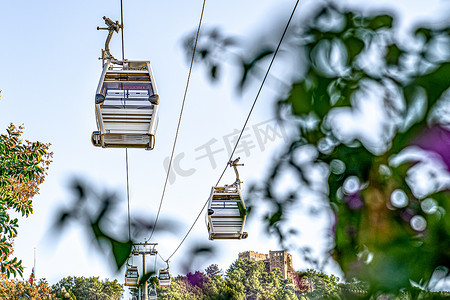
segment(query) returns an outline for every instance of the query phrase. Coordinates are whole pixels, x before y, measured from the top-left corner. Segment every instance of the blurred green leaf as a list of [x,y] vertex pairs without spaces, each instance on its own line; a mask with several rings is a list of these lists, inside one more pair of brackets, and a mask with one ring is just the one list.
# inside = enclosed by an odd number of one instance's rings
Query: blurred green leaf
[[425,42],[427,43],[431,40],[432,36],[432,30],[428,28],[424,28],[423,27],[416,29],[415,34],[416,36],[420,35],[424,37],[425,38]]
[[281,207],[275,213],[270,216],[266,216],[266,218],[268,221],[268,225],[271,226],[275,225],[276,223],[280,221],[282,216],[282,212]]
[[426,128],[426,124],[425,120],[423,120],[419,122],[410,127],[404,132],[398,132],[394,137],[392,141],[392,145],[390,150],[388,151],[392,154],[397,154],[407,146],[411,144],[412,140],[420,134]]
[[440,98],[445,91],[449,89],[450,67],[450,62],[444,62],[438,66],[435,70],[425,75],[416,78],[412,84],[418,85],[424,88],[426,92],[428,97],[427,108],[427,113],[431,108]]
[[127,262],[127,261],[131,254],[133,245],[131,241],[121,242],[114,239],[110,239],[112,251],[115,261],[118,270],[119,269]]
[[204,48],[202,49],[201,49],[198,51],[202,59],[204,59],[208,56],[209,52],[209,50],[205,48]]
[[365,148],[361,146],[354,147],[350,147],[344,144],[339,144],[332,153],[328,155],[320,154],[318,158],[319,161],[323,161],[329,164],[332,160],[336,159],[344,161],[346,166],[345,173],[345,177],[351,176],[355,176],[359,178],[362,182],[366,182],[369,178],[369,174],[374,161],[375,155],[370,152]]
[[364,48],[364,42],[356,36],[353,35],[343,40],[345,46],[347,50],[349,62],[353,62],[355,58]]
[[344,13],[343,14],[345,18],[346,24],[345,28],[346,30],[353,29],[355,28],[355,24],[354,22],[355,18],[355,14],[353,12],[349,11]]
[[310,101],[311,101],[315,112],[321,120],[329,113],[329,112],[332,107],[330,101],[330,97],[327,91],[330,85],[334,79],[320,76],[317,76],[315,81],[316,85],[313,90]]
[[261,60],[274,53],[274,50],[270,49],[262,49],[251,61],[247,62],[242,61],[242,68],[243,68],[241,80],[239,86],[240,89],[242,89],[247,79],[249,73],[257,63]]
[[317,128],[315,129],[303,129],[302,132],[302,136],[309,142],[307,143],[315,144],[321,139],[325,137],[325,135],[322,131]]
[[218,65],[214,65],[213,66],[212,65],[210,70],[211,74],[211,78],[213,79],[217,79],[218,73],[217,75],[218,71]]
[[142,274],[141,278],[139,278],[139,282],[138,285],[140,286],[145,285],[143,284],[151,278],[149,277],[151,277],[156,273],[152,271],[153,272],[147,272],[149,273]]
[[292,105],[293,113],[296,115],[301,116],[310,112],[312,108],[311,102],[310,100],[310,96],[306,90],[304,82],[299,82],[294,84],[286,101]]
[[392,26],[393,21],[393,17],[389,15],[379,15],[377,16],[376,16],[371,19],[370,20],[368,27],[376,31],[377,30],[381,28],[391,28]]
[[387,65],[398,65],[399,63],[400,56],[404,53],[396,44],[392,44],[387,47],[387,52],[385,57]]

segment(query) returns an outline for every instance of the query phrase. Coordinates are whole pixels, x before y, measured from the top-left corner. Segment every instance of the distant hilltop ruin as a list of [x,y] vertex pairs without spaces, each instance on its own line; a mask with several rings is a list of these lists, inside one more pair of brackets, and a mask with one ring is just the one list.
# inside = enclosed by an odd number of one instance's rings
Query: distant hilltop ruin
[[271,251],[270,249],[269,254],[260,253],[253,251],[247,251],[239,253],[238,257],[242,259],[247,259],[256,262],[263,261],[265,265],[266,271],[270,272],[276,268],[280,269],[283,279],[294,278],[295,272],[293,268],[293,264],[292,255],[283,250],[279,251]]

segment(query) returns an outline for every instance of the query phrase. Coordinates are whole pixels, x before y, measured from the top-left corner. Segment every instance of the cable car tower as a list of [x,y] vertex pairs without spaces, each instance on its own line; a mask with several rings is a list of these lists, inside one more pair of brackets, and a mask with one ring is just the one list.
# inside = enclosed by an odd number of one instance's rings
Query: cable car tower
[[111,54],[109,45],[114,32],[118,32],[122,28],[118,21],[114,22],[103,16],[107,28],[96,28],[100,30],[107,30],[108,34],[102,54],[103,69],[95,95],[95,111],[98,130],[92,133],[92,142],[94,146],[106,148],[143,148],[147,150],[153,150],[155,143],[155,134],[158,115],[159,97],[150,63],[150,61],[144,61],[118,60]]
[[[147,268],[146,257],[147,255],[154,256],[158,254],[156,248],[157,243],[150,243],[146,242],[144,243],[134,243],[133,248],[132,255],[137,256],[142,255],[142,265],[143,275],[147,275]],[[125,278],[125,286],[129,286],[129,287],[138,289],[138,293],[141,294],[141,288],[139,285],[140,276],[139,275],[138,267],[134,265],[127,264]],[[144,299],[153,299],[148,297],[148,285],[146,280],[143,285]]]
[[241,182],[237,168],[237,166],[243,166],[243,164],[238,164],[239,158],[228,163],[230,166],[234,168],[236,175],[236,179],[233,184],[220,187],[218,186],[212,187],[207,212],[207,226],[210,240],[219,239],[247,239],[248,233],[243,231],[244,229],[246,218],[246,208],[241,193]]

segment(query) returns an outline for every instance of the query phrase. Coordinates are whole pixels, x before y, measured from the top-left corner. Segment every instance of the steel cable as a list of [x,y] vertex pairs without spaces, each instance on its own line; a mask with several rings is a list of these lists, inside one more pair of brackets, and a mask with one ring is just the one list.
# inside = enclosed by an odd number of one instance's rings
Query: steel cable
[[[228,164],[231,160],[233,156],[247,124],[257,101],[264,85],[279,49],[284,38],[291,21],[297,8],[298,4],[300,0],[297,0],[282,35],[275,51],[274,52],[273,56],[265,75],[258,91],[252,105],[243,127],[237,140],[233,150],[227,163],[225,167],[216,184],[216,187],[222,178],[228,166]],[[208,199],[203,206],[192,225],[180,243],[174,251],[167,260],[170,260],[173,256],[178,250],[184,242],[190,233],[203,212],[203,211],[208,203],[209,199]]]
[[[130,206],[130,202],[129,181],[129,174],[128,153],[128,148],[125,149],[126,170],[127,193],[127,203],[128,223],[128,233],[129,239],[131,242],[131,225]],[[123,62],[125,58],[124,51],[124,38],[123,7],[123,0],[120,1],[121,21],[121,34],[122,54],[122,60]]]
[[198,39],[203,18],[206,0],[204,0],[203,3],[198,27],[195,40],[193,51],[188,74],[187,81],[182,103],[180,114],[177,127],[173,145],[169,163],[166,176],[162,194],[156,218],[150,236],[147,241],[150,241],[155,231],[157,223],[160,213],[165,194],[168,181],[171,169],[174,154],[178,137],[181,122],[183,113],[188,90],[194,61],[196,50]]

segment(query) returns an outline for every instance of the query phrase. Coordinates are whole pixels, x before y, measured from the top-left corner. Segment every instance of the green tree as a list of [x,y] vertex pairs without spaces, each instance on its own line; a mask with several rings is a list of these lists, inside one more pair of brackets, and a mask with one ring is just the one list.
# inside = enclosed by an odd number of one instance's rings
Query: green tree
[[21,138],[23,131],[23,126],[16,127],[11,123],[7,129],[7,134],[0,134],[0,253],[1,273],[9,277],[12,275],[22,275],[23,270],[21,262],[16,257],[12,257],[13,250],[13,242],[18,233],[18,218],[10,217],[10,212],[13,211],[22,215],[22,217],[27,217],[33,212],[32,199],[39,191],[39,185],[44,181],[48,167],[51,161],[52,153],[47,151],[50,145],[39,142],[31,142],[27,140],[23,141]]
[[[235,291],[237,299],[245,299],[247,294],[252,287],[249,287],[248,283],[249,279],[247,277],[247,273],[248,269],[244,268],[244,265],[247,260],[243,260],[239,258],[239,259],[233,262],[227,270],[226,275],[225,282],[227,286]],[[247,263],[247,267],[249,266]]]
[[99,277],[91,277],[87,278],[83,277],[73,277],[69,276],[62,279],[52,287],[58,299],[64,299],[67,293],[72,296],[72,298],[79,300],[86,299],[96,299],[100,300],[121,299],[124,288],[117,280],[111,281],[107,280],[99,280]]
[[282,277],[281,271],[277,268],[275,270],[268,272],[264,272],[266,271],[261,272],[261,293],[264,299],[276,299],[282,289],[286,284],[286,281],[283,280]]
[[208,279],[206,275],[203,277],[201,272],[197,271],[194,274],[190,273],[190,279],[186,276],[178,276],[172,280],[172,284],[168,287],[160,288],[157,290],[158,294],[158,298],[165,299],[202,299],[203,297],[203,292],[202,288],[206,283]]
[[339,278],[338,278],[333,275],[329,276],[321,272],[315,270],[309,269],[305,272],[299,272],[300,283],[307,287],[302,294],[308,297],[313,299],[326,298],[337,298],[340,293],[340,289],[338,283]]
[[3,273],[0,280],[0,298],[5,300],[22,299],[29,299],[44,300],[51,299],[54,295],[46,280],[41,278],[38,283],[32,284],[27,280],[8,279]]
[[205,270],[206,273],[208,277],[213,278],[217,278],[217,277],[221,278],[222,271],[218,266],[217,264],[210,264]]
[[293,291],[284,290],[287,283],[282,277],[281,271],[278,269],[271,271],[266,270],[266,264],[262,261],[256,262],[249,260],[237,259],[239,260],[234,261],[227,271],[224,283],[231,289],[234,289],[237,293],[237,297],[244,299],[284,299],[288,296],[288,299],[295,299]]
[[283,280],[280,269],[276,269],[270,272],[267,271],[264,262],[256,262],[249,260],[238,259],[232,263],[223,277],[218,275],[221,271],[215,263],[206,268],[207,273],[196,271],[185,276],[179,276],[174,279],[171,286],[162,288],[158,288],[158,299],[191,299],[214,300],[227,299],[242,300],[249,299],[272,300],[294,300],[298,299],[293,287],[290,283],[290,280]]

